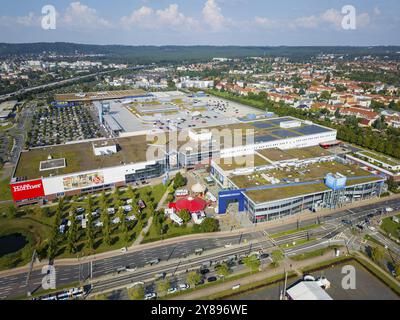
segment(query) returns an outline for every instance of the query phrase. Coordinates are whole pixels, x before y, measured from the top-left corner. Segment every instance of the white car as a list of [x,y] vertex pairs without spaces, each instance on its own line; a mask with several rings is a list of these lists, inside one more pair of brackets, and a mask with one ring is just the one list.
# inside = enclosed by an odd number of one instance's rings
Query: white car
[[167,290],[167,294],[172,294],[178,291],[178,288],[174,287],[172,288],[170,288]]
[[76,210],[77,213],[82,213],[86,210],[84,208],[80,207],[79,206]]
[[375,231],[376,229],[376,228],[372,226],[368,226],[368,229],[371,231]]
[[132,199],[128,199],[127,201],[126,199],[126,204],[132,204],[133,202],[133,200]]
[[132,216],[127,216],[126,219],[128,221],[132,221],[136,220],[136,219],[135,215],[130,215]]
[[145,300],[151,300],[156,298],[157,297],[156,293],[153,292],[145,294],[144,299]]
[[113,224],[117,224],[120,223],[120,219],[121,218],[117,217],[113,219],[112,222]]
[[97,227],[102,227],[103,226],[103,222],[98,220],[94,222],[94,226]]
[[132,211],[132,206],[128,205],[124,205],[126,206],[122,206],[122,207],[125,212],[129,212]]
[[115,212],[115,208],[107,208],[107,212],[110,214],[114,214]]
[[183,284],[179,284],[179,289],[183,291],[189,289],[190,287],[188,284],[184,283]]
[[82,219],[84,218],[83,215],[78,215],[74,218],[78,221],[84,220]]
[[64,234],[66,228],[65,225],[61,225],[60,227],[59,225],[59,232],[62,234]]

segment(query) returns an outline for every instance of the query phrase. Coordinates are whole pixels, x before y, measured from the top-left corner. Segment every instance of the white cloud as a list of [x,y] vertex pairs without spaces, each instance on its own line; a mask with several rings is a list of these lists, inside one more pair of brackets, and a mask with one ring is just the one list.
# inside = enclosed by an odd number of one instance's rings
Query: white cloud
[[[320,28],[328,26],[337,30],[342,30],[342,22],[344,15],[336,9],[331,8],[322,13],[318,15],[314,15],[301,17],[295,19],[288,25],[292,28],[308,28],[313,29]],[[365,12],[358,15],[356,15],[356,27],[364,27],[368,25],[370,21],[369,14]]]
[[277,22],[273,20],[263,17],[256,16],[254,19],[254,24],[259,27],[266,29],[269,29],[277,26]]
[[72,2],[67,8],[64,14],[60,16],[60,25],[73,29],[85,30],[102,29],[107,29],[113,27],[112,23],[98,15],[97,10],[89,7],[79,2]]
[[197,20],[191,17],[188,17],[179,11],[179,6],[176,4],[170,4],[167,8],[163,9],[155,10],[149,7],[143,6],[139,9],[134,11],[128,16],[123,16],[120,20],[121,25],[126,28],[130,28],[134,27],[152,29],[170,28],[176,30],[180,29],[183,30],[190,30],[199,28],[199,24]]
[[0,19],[0,25],[8,27],[14,27],[18,26],[27,27],[36,27],[40,26],[41,22],[41,17],[37,16],[32,12],[29,12],[27,15],[23,16],[12,17],[8,16],[1,16]]
[[380,15],[381,13],[381,11],[379,7],[374,7],[373,11],[375,15]]
[[214,31],[220,31],[224,30],[229,23],[229,22],[223,15],[220,8],[215,1],[216,0],[207,0],[204,6],[202,11],[204,22]]

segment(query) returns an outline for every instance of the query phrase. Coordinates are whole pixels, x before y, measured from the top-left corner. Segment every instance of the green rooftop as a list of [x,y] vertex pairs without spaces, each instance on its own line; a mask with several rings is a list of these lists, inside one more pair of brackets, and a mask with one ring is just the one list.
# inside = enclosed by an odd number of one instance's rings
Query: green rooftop
[[[95,156],[93,149],[93,142],[87,142],[61,145],[49,147],[37,148],[22,152],[15,172],[14,177],[24,177],[27,179],[32,179],[73,173],[78,172],[87,171],[133,163],[138,163],[146,161],[146,153],[149,143],[144,135],[125,138],[112,139],[112,142],[117,143],[118,148],[118,152],[114,154]],[[49,155],[54,159],[65,158],[66,163],[66,167],[58,169],[42,171],[39,170],[40,162],[48,159]],[[158,155],[156,158],[160,158]]]

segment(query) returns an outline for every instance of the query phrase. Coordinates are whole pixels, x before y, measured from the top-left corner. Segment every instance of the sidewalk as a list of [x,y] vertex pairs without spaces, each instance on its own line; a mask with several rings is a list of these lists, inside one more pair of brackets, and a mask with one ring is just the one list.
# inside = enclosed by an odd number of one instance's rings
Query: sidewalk
[[[202,289],[196,290],[192,292],[185,295],[179,295],[171,300],[194,300],[204,298],[213,294],[227,290],[229,290],[235,285],[246,285],[251,284],[255,282],[261,281],[281,274],[283,278],[285,270],[288,272],[292,271],[298,274],[302,272],[299,270],[307,266],[317,264],[334,258],[334,254],[335,253],[331,252],[324,255],[302,261],[297,262],[293,261],[283,263],[278,267],[274,269],[269,269],[243,278],[230,281],[224,282],[220,284],[209,287]],[[291,262],[292,267],[288,266]]]
[[[147,224],[146,226],[135,240],[130,249],[133,248],[141,243],[144,237],[144,233],[145,235],[149,230],[152,224],[153,220],[153,216],[151,216],[148,220]],[[168,187],[167,189],[161,198],[155,210],[157,211],[161,209],[165,201],[168,196],[169,192]]]
[[[292,223],[297,221],[313,219],[353,208],[400,198],[400,194],[398,194],[390,197],[367,200],[360,203],[355,203],[351,205],[333,210],[320,211],[317,215],[306,212],[299,214],[272,221],[260,223],[251,227],[220,232],[194,234],[177,237],[144,244],[132,245],[127,252],[122,253],[120,249],[84,257],[78,259],[76,258],[56,259],[54,263],[56,266],[69,265],[76,265],[87,262],[100,260],[134,252],[162,246],[170,244],[174,244],[186,241],[202,239],[216,238],[232,236],[239,236],[244,233],[256,232],[266,230],[287,224]],[[2,277],[28,271],[29,265],[24,266],[8,270],[0,271],[0,277]],[[39,264],[35,264],[34,269],[38,269],[47,264],[47,261],[43,261]]]

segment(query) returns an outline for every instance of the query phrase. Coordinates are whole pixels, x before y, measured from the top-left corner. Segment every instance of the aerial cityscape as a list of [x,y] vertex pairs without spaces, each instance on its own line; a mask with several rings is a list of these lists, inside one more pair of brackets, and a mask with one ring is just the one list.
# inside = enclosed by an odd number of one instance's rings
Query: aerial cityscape
[[[78,2],[63,0],[52,5],[41,1],[23,4],[10,2],[0,16],[0,260],[0,300],[153,300],[160,302],[150,314],[188,316],[196,311],[172,306],[173,301],[211,300],[234,305],[240,301],[269,300],[400,300],[400,74],[399,3],[395,1],[306,1],[302,4],[289,0],[266,7],[267,2],[255,0],[132,1],[101,2]],[[198,308],[196,315],[248,314],[243,303],[240,310]]]

